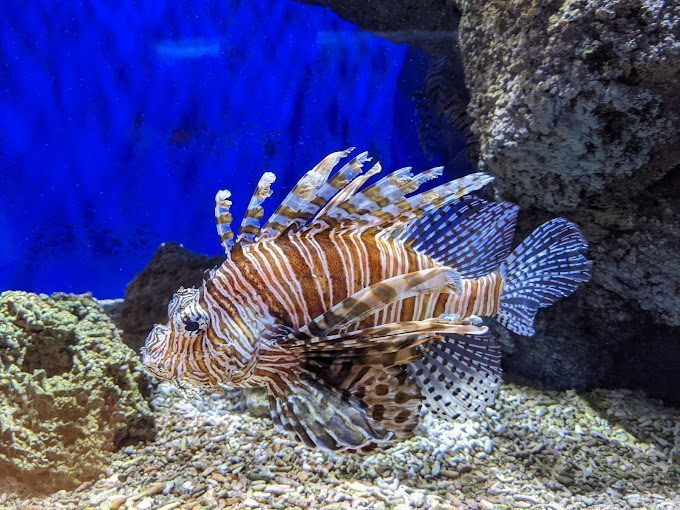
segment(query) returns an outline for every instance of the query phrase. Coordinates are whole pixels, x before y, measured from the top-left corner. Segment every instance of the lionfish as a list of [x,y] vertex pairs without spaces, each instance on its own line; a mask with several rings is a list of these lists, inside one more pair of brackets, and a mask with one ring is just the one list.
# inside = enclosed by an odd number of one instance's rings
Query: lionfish
[[589,278],[591,262],[583,255],[588,246],[575,224],[560,218],[545,223],[510,253],[518,207],[509,203],[490,202],[469,194],[493,181],[492,176],[477,172],[416,194],[420,185],[443,174],[441,166],[414,176],[410,167],[395,171],[368,187],[366,181],[381,170],[379,162],[363,173],[363,165],[371,159],[365,151],[352,159],[331,176],[332,169],[350,153],[351,149],[328,155],[301,179],[263,226],[263,204],[276,177],[268,172],[261,177],[235,239],[231,228],[230,191],[217,192],[215,212],[217,229],[227,257],[222,265],[206,272],[200,289],[179,289],[168,304],[168,324],[155,326],[147,337],[142,359],[148,369],[161,378],[211,388],[266,387],[275,428],[310,446],[328,450],[363,451],[411,436],[426,410],[449,420],[476,415],[493,403],[500,384],[500,347],[480,317],[492,317],[516,333],[533,336],[536,311],[571,293]]

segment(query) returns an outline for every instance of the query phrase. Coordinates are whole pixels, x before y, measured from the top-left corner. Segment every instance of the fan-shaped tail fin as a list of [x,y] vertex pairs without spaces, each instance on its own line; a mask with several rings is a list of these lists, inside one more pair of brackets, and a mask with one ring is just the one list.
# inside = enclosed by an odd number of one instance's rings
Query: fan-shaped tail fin
[[503,286],[497,319],[510,330],[521,335],[531,336],[535,333],[534,326],[534,318],[539,308],[548,307],[560,298],[571,295],[581,283],[587,282],[590,278],[592,262],[582,254],[588,249],[588,244],[575,224],[562,218],[556,218],[540,226],[523,242],[517,248],[500,267],[500,272],[503,278]]

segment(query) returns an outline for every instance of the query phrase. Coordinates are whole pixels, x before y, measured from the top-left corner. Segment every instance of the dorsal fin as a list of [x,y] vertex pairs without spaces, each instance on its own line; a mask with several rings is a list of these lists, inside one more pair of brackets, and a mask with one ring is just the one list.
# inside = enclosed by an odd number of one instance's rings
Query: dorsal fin
[[360,214],[364,214],[375,211],[392,203],[418,190],[421,185],[426,182],[442,175],[443,167],[436,167],[416,175],[411,172],[411,167],[406,167],[398,170],[388,175],[375,184],[369,187],[351,198],[349,205]]
[[260,221],[264,214],[264,210],[261,205],[265,199],[271,195],[271,185],[276,179],[275,175],[270,172],[265,172],[260,179],[258,183],[255,191],[249,203],[248,208],[240,226],[237,243],[252,243],[260,231]]
[[408,197],[398,198],[387,205],[373,212],[369,212],[356,217],[349,217],[345,220],[332,225],[333,229],[340,230],[374,229],[379,232],[381,236],[395,237],[411,223],[426,214],[450,204],[471,192],[479,189],[492,181],[493,177],[484,173],[474,173],[441,185],[428,191]]
[[441,175],[442,167],[434,168],[414,176],[411,172],[411,167],[406,167],[391,173],[376,183],[362,191],[354,192],[337,203],[332,213],[323,219],[327,227],[332,228],[342,223],[346,223],[379,210],[379,209],[404,198],[406,194],[414,192],[425,182]]
[[489,202],[478,197],[466,196],[449,205],[422,216],[401,233],[399,237],[414,249],[427,254],[442,264],[456,268],[464,278],[476,278],[496,270],[510,253],[519,207],[507,202]]
[[231,196],[231,192],[227,190],[220,190],[216,193],[215,200],[215,215],[217,232],[222,246],[226,254],[229,255],[232,245],[234,244],[233,239],[234,235],[231,227],[232,215],[230,209],[232,203],[229,199]]
[[[239,230],[238,242],[244,244],[275,239],[283,233],[289,234],[303,231],[307,235],[313,235],[324,230],[342,232],[347,230],[358,231],[373,230],[377,235],[389,237],[404,237],[421,218],[454,203],[463,196],[484,186],[494,179],[486,173],[475,173],[443,184],[423,193],[413,194],[424,183],[441,175],[442,168],[438,167],[419,174],[412,174],[410,168],[402,168],[388,175],[376,183],[361,190],[369,178],[380,171],[381,167],[378,162],[365,174],[361,174],[362,165],[370,159],[365,151],[346,164],[329,179],[329,175],[340,159],[347,156],[354,148],[330,154],[302,177],[271,216],[264,226],[260,227],[260,221],[264,212],[261,204],[270,194],[270,186],[275,177],[270,173],[265,173],[260,180]],[[217,193],[215,210],[218,234],[227,255],[233,243],[233,233],[231,229],[230,194],[226,189]]]
[[388,218],[388,224],[382,219],[379,223],[386,230],[394,230],[407,224],[430,212],[450,204],[471,192],[478,190],[493,181],[493,177],[487,174],[478,172],[454,180],[417,195],[406,198],[393,205],[389,205],[382,209],[383,214]]
[[321,188],[326,182],[331,171],[342,157],[346,157],[354,149],[353,147],[346,150],[329,154],[311,170],[302,177],[262,228],[257,238],[258,241],[276,238],[283,230],[296,230],[303,226],[314,214],[318,207],[313,202]]
[[339,220],[352,220],[345,209],[341,207],[346,201],[350,199],[369,178],[380,172],[382,168],[380,163],[376,163],[366,174],[360,175],[337,193],[319,212],[313,222],[313,228],[323,225],[326,227],[331,227],[336,224]]
[[352,182],[357,176],[361,174],[364,163],[371,160],[367,152],[362,152],[347,163],[326,182],[319,190],[316,197],[312,202],[316,207],[316,211],[320,210],[324,206],[339,192]]

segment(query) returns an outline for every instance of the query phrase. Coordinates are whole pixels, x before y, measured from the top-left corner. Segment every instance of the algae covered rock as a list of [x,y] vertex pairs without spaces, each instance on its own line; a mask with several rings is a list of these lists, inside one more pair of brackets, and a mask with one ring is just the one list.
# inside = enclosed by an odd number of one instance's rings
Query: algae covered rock
[[136,354],[121,342],[120,334],[97,302],[88,295],[55,294],[50,296],[14,291],[0,293],[0,490],[14,490],[49,491],[72,488],[104,472],[109,453],[117,449],[123,442],[153,438],[155,434],[152,413],[143,395],[147,389],[147,380]]

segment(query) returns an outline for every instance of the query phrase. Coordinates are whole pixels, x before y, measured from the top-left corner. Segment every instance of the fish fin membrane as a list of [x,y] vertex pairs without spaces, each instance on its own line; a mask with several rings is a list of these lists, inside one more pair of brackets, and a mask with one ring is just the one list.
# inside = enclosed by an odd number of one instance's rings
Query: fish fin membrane
[[270,408],[273,421],[278,430],[283,429],[310,447],[315,447],[328,451],[334,451],[348,448],[359,449],[368,445],[387,442],[393,435],[377,421],[367,415],[359,399],[328,384],[320,377],[309,371],[303,371],[296,380],[286,380],[270,388]]
[[[369,196],[369,201],[373,201],[381,207],[373,212],[366,204],[358,217],[353,218],[348,222],[340,223],[338,230],[349,229],[371,229],[385,237],[399,237],[407,230],[411,224],[423,216],[454,203],[462,197],[485,186],[493,181],[493,176],[478,172],[447,182],[429,190],[418,194],[412,194],[406,197],[394,198],[384,204]],[[437,167],[414,177],[418,185],[438,175],[442,168]]]
[[495,401],[501,382],[501,352],[500,347],[493,335],[488,333],[474,336],[468,335],[450,334],[433,338],[430,342],[421,346],[419,358],[408,365],[422,392],[424,407],[436,416],[452,420],[482,412]]
[[[370,230],[385,237],[396,237],[407,229],[410,224],[423,216],[454,203],[458,199],[485,186],[493,180],[492,176],[482,173],[474,173],[443,184],[419,194],[414,193],[425,183],[442,175],[443,167],[437,167],[418,174],[412,174],[410,167],[398,169],[371,186],[364,187],[369,178],[381,171],[380,163],[375,163],[367,173],[362,174],[363,164],[371,160],[367,152],[360,153],[331,176],[332,171],[342,158],[348,157],[353,148],[330,154],[302,177],[262,227],[261,220],[264,215],[262,204],[271,194],[270,187],[275,178],[274,174],[267,172],[261,178],[252,197],[240,228],[237,242],[242,245],[273,240],[283,235],[300,234],[311,235],[324,231],[336,232]],[[234,243],[231,222],[229,191],[223,190],[218,193],[215,210],[218,234],[227,255]]]
[[[355,188],[351,193],[340,192],[333,200],[335,206],[326,208],[315,221],[328,227],[335,228],[349,224],[356,220],[360,222],[370,221],[374,213],[387,205],[402,202],[407,194],[414,192],[424,183],[441,175],[443,167],[437,167],[416,175],[411,172],[411,167],[405,167],[391,173],[372,185],[358,192]],[[381,169],[377,163],[369,173],[376,173]],[[362,184],[367,180],[365,179],[360,183]]]
[[590,279],[592,262],[582,253],[588,250],[588,244],[575,224],[563,218],[556,218],[540,226],[524,241],[515,250],[500,267],[500,272],[503,279],[503,289],[501,295],[497,320],[510,330],[521,335],[530,336],[535,335],[534,318],[539,308],[548,307],[559,299],[571,295],[580,285]]
[[491,202],[472,196],[465,196],[448,206],[438,209],[423,216],[410,225],[401,236],[415,249],[425,253],[445,265],[456,268],[463,278],[477,278],[496,270],[510,253],[519,207],[507,202]]
[[355,361],[331,359],[324,363],[316,364],[315,371],[321,375],[328,383],[359,400],[367,415],[377,421],[387,430],[393,433],[393,437],[398,439],[410,437],[419,422],[422,399],[420,389],[410,372],[408,365],[386,367],[379,365],[366,364],[360,360]]

